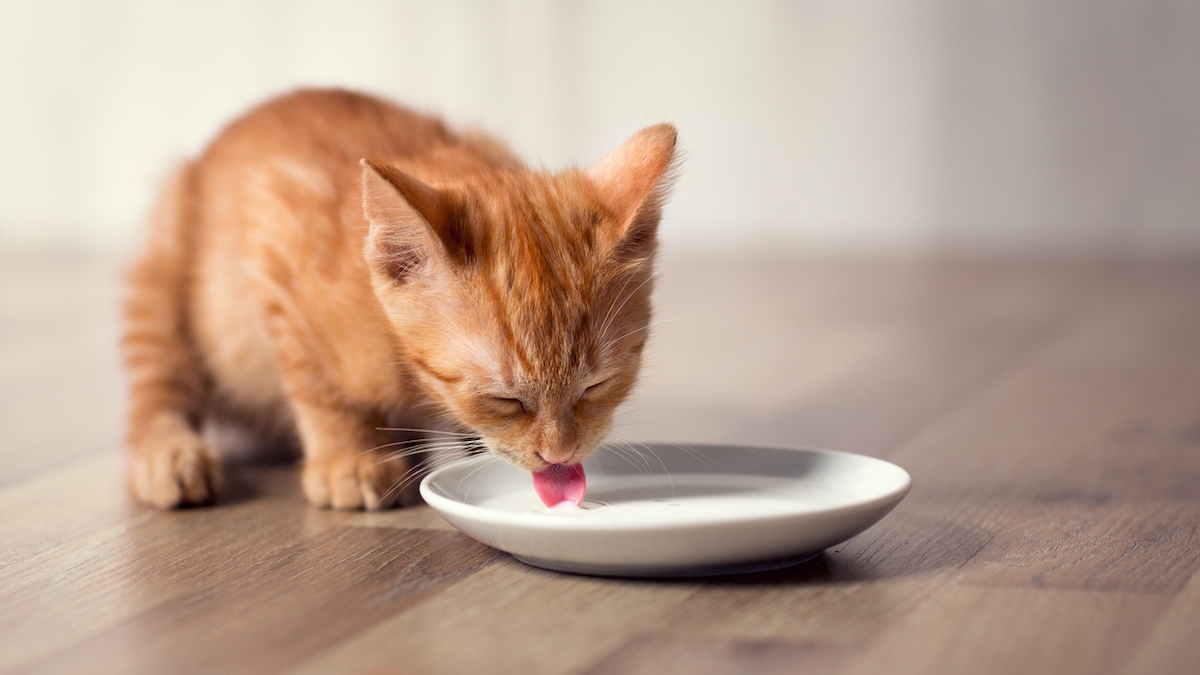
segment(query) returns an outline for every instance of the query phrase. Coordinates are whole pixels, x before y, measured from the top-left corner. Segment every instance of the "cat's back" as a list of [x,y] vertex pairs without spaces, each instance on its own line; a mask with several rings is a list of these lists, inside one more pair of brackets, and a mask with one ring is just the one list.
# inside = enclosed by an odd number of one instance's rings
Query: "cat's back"
[[453,143],[455,138],[440,120],[366,94],[337,89],[302,89],[271,100],[252,109],[226,127],[212,143],[201,159],[201,163],[220,164],[231,160],[244,165],[254,165],[275,156],[301,156],[311,160],[325,162],[327,166],[356,166],[361,157],[378,156],[397,158],[418,155],[438,146]]
[[366,94],[337,89],[302,89],[265,102],[242,115],[224,128],[192,165],[199,227],[207,233],[201,239],[217,236],[219,230],[236,230],[238,240],[265,226],[267,239],[315,236],[334,236],[361,223],[361,158],[395,160],[424,155],[437,148],[456,145],[456,138],[440,120]]
[[[295,315],[289,320],[310,322],[320,341],[378,359],[391,346],[383,336],[382,315],[371,292],[361,253],[366,224],[362,209],[360,160],[364,157],[398,159],[426,154],[435,148],[455,144],[455,138],[441,121],[367,95],[335,89],[308,89],[278,97],[251,110],[227,126],[192,165],[191,265],[195,281],[189,296],[196,342],[219,388],[238,407],[262,411],[281,407],[282,396],[262,307],[286,307]],[[354,335],[337,335],[345,314],[357,317]],[[387,383],[363,382],[360,376],[358,389],[378,389]],[[375,369],[381,379],[395,378],[384,369]]]

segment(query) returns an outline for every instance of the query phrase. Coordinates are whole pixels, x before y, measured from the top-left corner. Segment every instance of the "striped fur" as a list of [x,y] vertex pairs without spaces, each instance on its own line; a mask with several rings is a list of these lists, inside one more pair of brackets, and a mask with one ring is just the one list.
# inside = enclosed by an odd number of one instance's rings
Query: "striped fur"
[[435,119],[352,92],[303,90],[269,102],[229,125],[199,158],[183,167],[166,190],[153,219],[146,248],[130,271],[123,346],[130,385],[128,436],[131,487],[137,499],[163,508],[210,501],[218,488],[221,465],[201,431],[214,418],[234,419],[266,438],[297,438],[304,454],[303,486],[310,503],[339,508],[384,508],[398,499],[394,488],[412,469],[408,460],[383,450],[379,427],[454,429],[478,434],[487,448],[527,470],[584,459],[608,430],[613,412],[635,383],[647,334],[657,225],[671,174],[676,131],[665,124],[647,128],[590,169],[549,173],[526,168],[493,139],[457,134]]

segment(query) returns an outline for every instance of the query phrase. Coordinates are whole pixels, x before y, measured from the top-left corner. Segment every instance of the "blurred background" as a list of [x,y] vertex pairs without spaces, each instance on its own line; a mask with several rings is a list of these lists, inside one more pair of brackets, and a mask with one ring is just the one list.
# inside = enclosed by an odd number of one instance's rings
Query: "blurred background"
[[373,91],[502,137],[530,162],[550,168],[594,161],[638,128],[663,120],[678,125],[687,160],[662,233],[668,250],[881,254],[941,252],[1083,256],[1196,255],[1200,248],[1200,2],[1180,1],[1009,0],[619,1],[343,0],[337,3],[308,1],[4,0],[0,7],[0,245],[8,251],[52,248],[123,249],[136,240],[156,188],[174,163],[196,152],[233,116],[266,97],[302,85],[337,85]]

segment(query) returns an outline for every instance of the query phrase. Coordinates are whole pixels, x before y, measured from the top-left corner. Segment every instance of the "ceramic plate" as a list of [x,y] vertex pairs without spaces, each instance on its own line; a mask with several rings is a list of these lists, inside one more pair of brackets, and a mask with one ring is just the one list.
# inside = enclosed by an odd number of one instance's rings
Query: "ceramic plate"
[[531,475],[489,454],[473,457],[433,471],[420,484],[426,502],[455,527],[476,540],[509,553],[529,564],[558,571],[609,576],[693,576],[758,571],[791,565],[862,532],[887,514],[908,492],[912,479],[903,469],[880,459],[835,451],[706,444],[652,444],[639,446],[639,452],[615,446],[603,446],[584,462],[588,493],[581,509],[569,504],[547,510],[534,491]]

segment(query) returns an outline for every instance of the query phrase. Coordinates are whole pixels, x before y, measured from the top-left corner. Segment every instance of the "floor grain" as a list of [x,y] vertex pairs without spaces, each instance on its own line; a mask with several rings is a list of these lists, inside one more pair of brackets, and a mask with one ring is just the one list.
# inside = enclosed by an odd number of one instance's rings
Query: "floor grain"
[[597,579],[538,571],[460,535],[425,506],[374,514],[321,512],[303,504],[294,465],[238,463],[217,506],[161,513],[131,505],[124,489],[118,439],[123,398],[115,355],[119,265],[111,256],[0,255],[0,673],[235,673],[723,673],[1027,672],[1194,673],[1200,657],[1200,430],[1200,264],[925,261],[698,260],[667,258],[658,292],[655,333],[640,391],[618,418],[616,437],[640,440],[738,441],[829,447],[885,457],[913,473],[914,491],[892,514],[863,534],[793,568],[737,577],[661,582]]

